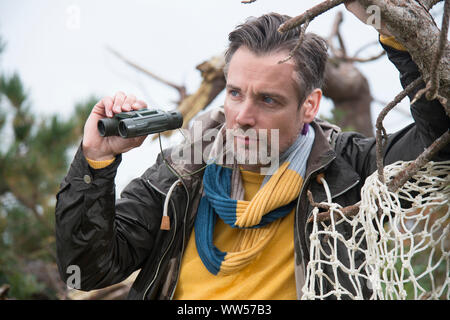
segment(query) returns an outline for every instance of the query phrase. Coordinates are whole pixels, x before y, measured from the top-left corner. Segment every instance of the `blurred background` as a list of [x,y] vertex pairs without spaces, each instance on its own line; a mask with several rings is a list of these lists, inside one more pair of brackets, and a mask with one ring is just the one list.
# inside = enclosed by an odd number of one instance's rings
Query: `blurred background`
[[[222,105],[224,97],[221,87],[220,65],[212,62],[226,50],[228,33],[248,17],[274,12],[296,16],[319,2],[314,0],[294,1],[259,0],[251,4],[243,4],[238,0],[194,0],[188,1],[108,0],[0,0],[0,284],[0,296],[17,299],[63,299],[68,297],[66,285],[60,281],[55,262],[54,215],[55,195],[81,139],[84,122],[92,107],[101,97],[121,91],[134,94],[152,107],[168,110],[183,106],[184,111],[195,108],[194,116],[206,109]],[[328,39],[331,45],[330,54],[334,69],[329,74],[328,92],[321,105],[320,117],[337,123],[350,130],[364,131],[368,135],[373,135],[373,124],[379,111],[401,90],[397,71],[382,53],[376,30],[363,24],[340,6],[316,18],[307,29]],[[116,178],[117,196],[131,179],[140,175],[153,163],[159,151],[158,141],[148,137],[142,146],[125,154]],[[352,97],[346,97],[348,104],[337,108],[342,99],[336,97],[332,89],[350,94],[350,90],[336,87],[336,82],[344,83],[351,76],[351,88],[366,97],[365,114],[363,127],[345,121],[356,117],[356,111],[350,114]],[[388,132],[393,132],[412,122],[407,99],[386,117],[384,124]],[[206,75],[216,71],[215,93],[208,103],[199,104],[195,101],[200,87],[209,85]],[[181,142],[182,136],[176,133],[162,138],[163,148]],[[439,21],[443,3],[435,6],[432,11]]]

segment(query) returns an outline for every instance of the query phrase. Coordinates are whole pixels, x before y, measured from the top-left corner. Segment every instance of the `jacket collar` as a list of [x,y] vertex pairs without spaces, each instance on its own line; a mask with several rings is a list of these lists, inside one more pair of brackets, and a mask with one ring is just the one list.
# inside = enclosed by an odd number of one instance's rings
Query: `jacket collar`
[[[316,138],[308,160],[306,177],[305,180],[309,178],[310,175],[314,174],[323,173],[331,194],[332,199],[337,197],[358,184],[360,181],[360,176],[347,161],[335,152],[334,144],[335,136],[341,130],[337,127],[321,120],[317,120],[311,123],[316,131]],[[309,187],[314,196],[314,200],[318,202],[327,201],[324,187],[320,181],[313,181]]]
[[319,119],[317,119],[310,123],[314,129],[316,134],[314,143],[309,156],[305,177],[307,177],[312,173],[326,166],[336,157],[336,153],[330,143],[333,134],[333,130],[335,131],[339,130],[339,128]]

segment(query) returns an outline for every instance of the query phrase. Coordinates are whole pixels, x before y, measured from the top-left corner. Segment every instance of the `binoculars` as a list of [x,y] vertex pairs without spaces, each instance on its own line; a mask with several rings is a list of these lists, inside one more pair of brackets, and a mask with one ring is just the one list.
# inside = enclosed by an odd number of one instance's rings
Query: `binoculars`
[[104,118],[99,120],[97,126],[99,132],[102,137],[111,136],[120,136],[123,138],[132,138],[179,128],[183,125],[183,119],[181,113],[177,111],[169,111],[142,109],[139,110],[115,114],[113,118]]

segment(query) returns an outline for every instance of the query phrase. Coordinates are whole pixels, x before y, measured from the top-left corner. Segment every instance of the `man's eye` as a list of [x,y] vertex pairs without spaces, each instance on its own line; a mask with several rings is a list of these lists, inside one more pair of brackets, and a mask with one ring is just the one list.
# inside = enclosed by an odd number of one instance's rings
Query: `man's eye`
[[237,90],[230,90],[229,93],[231,96],[236,97],[240,94],[239,93]]
[[264,102],[268,104],[272,104],[276,101],[274,99],[268,96],[264,96],[263,99]]

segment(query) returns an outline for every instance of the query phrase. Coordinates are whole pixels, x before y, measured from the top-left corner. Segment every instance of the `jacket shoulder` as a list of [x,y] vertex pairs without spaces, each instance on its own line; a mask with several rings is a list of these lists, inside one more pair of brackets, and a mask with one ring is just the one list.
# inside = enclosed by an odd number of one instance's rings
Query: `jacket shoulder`
[[315,122],[319,125],[323,132],[326,138],[332,147],[335,148],[336,141],[338,137],[341,132],[342,131],[340,127],[325,120],[319,118],[315,118],[314,122]]

